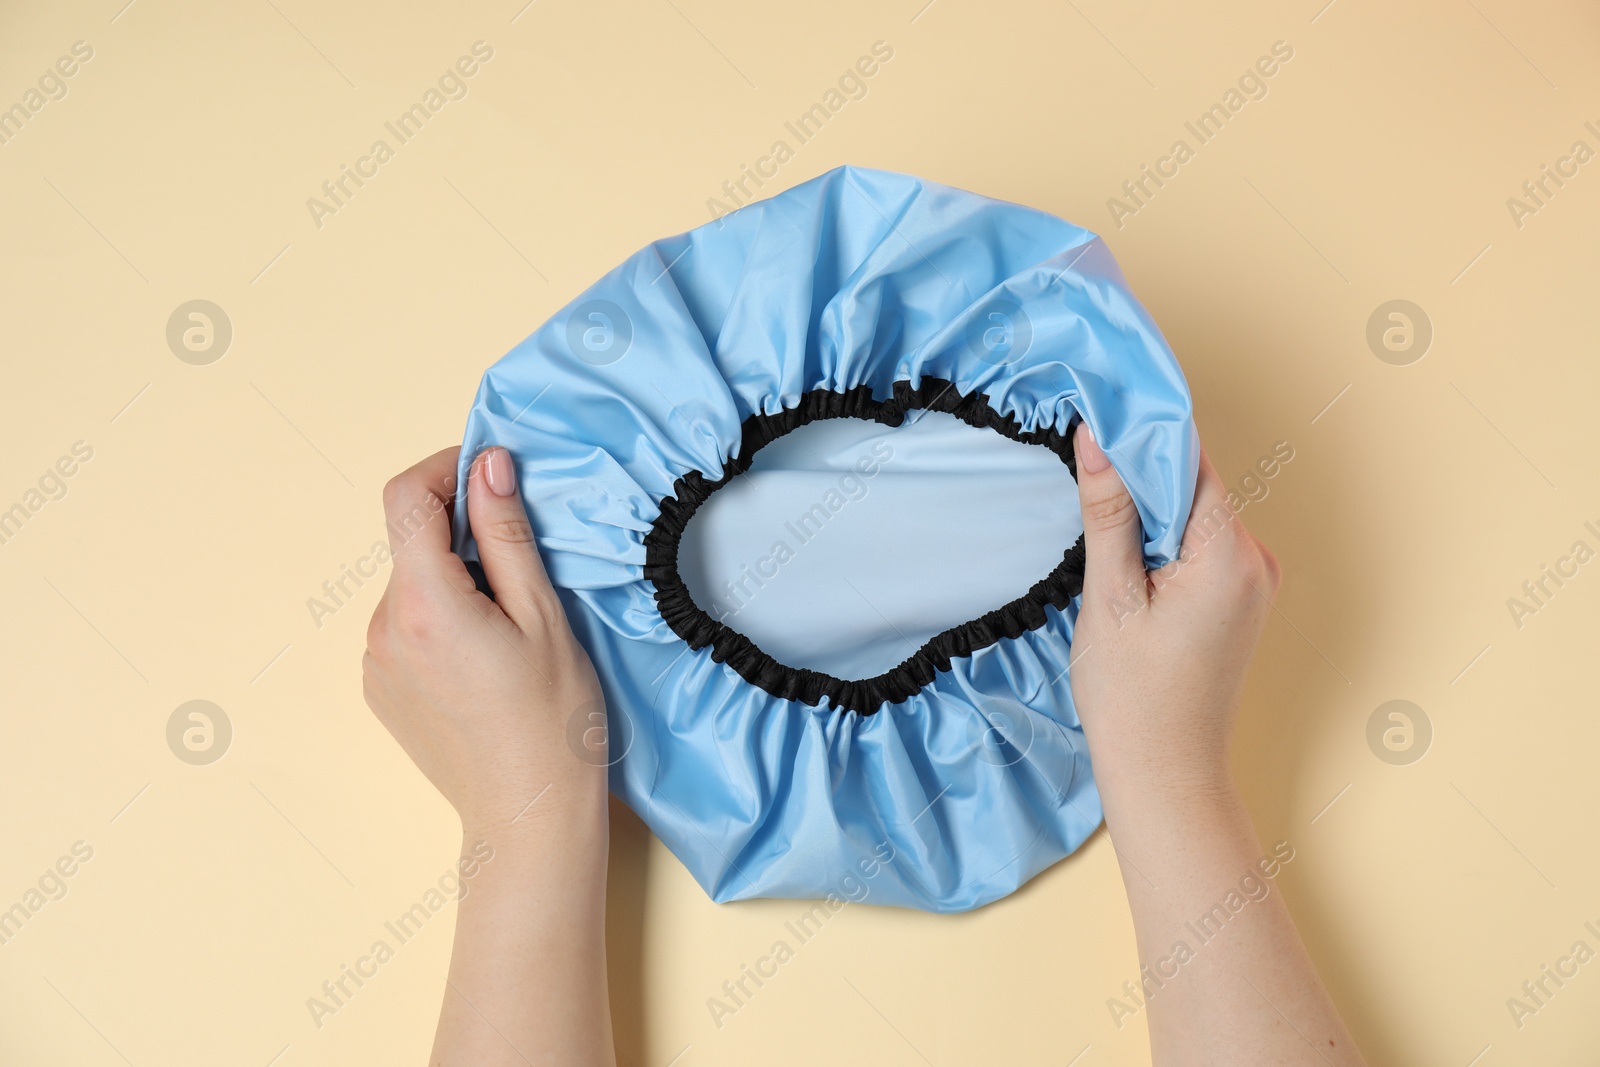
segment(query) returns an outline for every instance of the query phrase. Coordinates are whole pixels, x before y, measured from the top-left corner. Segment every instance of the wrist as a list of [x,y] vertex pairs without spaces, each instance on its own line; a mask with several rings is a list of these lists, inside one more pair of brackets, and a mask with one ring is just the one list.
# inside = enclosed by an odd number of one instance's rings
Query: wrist
[[1186,739],[1158,745],[1128,745],[1094,744],[1098,738],[1091,735],[1089,745],[1097,782],[1103,782],[1105,787],[1120,789],[1125,787],[1153,794],[1210,793],[1232,790],[1234,786],[1230,755],[1226,741],[1209,742],[1204,739]]
[[[1259,856],[1260,848],[1251,816],[1230,775],[1203,781],[1148,783],[1101,793],[1107,829],[1122,861],[1131,865],[1137,882],[1165,886],[1181,882],[1219,891]],[[1130,891],[1137,887],[1129,880]]]
[[564,924],[603,923],[609,848],[604,825],[587,833],[525,831],[519,828],[463,829],[461,852],[465,865],[476,861],[475,877],[467,877],[470,866],[463,870],[463,904],[475,914],[497,916],[526,925],[529,930],[543,928],[545,919],[559,916]]
[[1103,767],[1098,761],[1094,766],[1108,827],[1114,831],[1123,823],[1136,823],[1148,826],[1175,826],[1232,821],[1243,808],[1240,792],[1225,759],[1209,760],[1122,762]]
[[608,851],[609,819],[604,778],[597,781],[553,782],[461,808],[458,813],[461,819],[463,856],[475,848],[491,848],[497,856],[508,861],[503,867],[550,863],[571,864],[598,856],[603,863]]
[[605,813],[609,785],[603,768],[584,766],[575,769],[558,766],[533,768],[512,775],[486,776],[451,798],[465,833],[513,838],[550,829],[552,823],[591,822],[596,813]]

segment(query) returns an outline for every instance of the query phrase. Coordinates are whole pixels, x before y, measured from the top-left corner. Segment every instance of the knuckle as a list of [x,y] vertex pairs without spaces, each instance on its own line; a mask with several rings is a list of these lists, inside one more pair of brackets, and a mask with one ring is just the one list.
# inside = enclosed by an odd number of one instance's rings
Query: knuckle
[[490,521],[487,532],[493,540],[509,544],[533,544],[534,534],[530,521],[524,516],[510,516]]
[[1098,528],[1119,528],[1137,520],[1137,510],[1130,495],[1125,492],[1118,492],[1110,495],[1089,499],[1083,503],[1083,513],[1086,520]]
[[387,718],[386,707],[374,688],[370,683],[363,683],[363,698],[369,709],[380,722],[387,725]]
[[363,658],[363,669],[367,669],[369,660],[374,661],[386,651],[388,640],[387,625],[375,614],[368,626],[366,637],[367,650]]
[[1262,578],[1263,591],[1270,597],[1275,596],[1282,584],[1283,572],[1281,564],[1273,552],[1264,545],[1258,545]]
[[385,483],[382,492],[382,501],[385,509],[394,509],[404,497],[408,485],[407,476],[403,473],[392,477]]
[[1198,510],[1191,514],[1185,529],[1184,548],[1192,547],[1196,553],[1209,548],[1221,539],[1226,542],[1226,538],[1235,534],[1238,523],[1235,513],[1225,505],[1217,504],[1202,513]]
[[1247,568],[1252,557],[1256,556],[1254,539],[1238,516],[1231,514],[1217,532],[1216,542],[1224,558],[1230,560],[1236,568]]
[[370,709],[377,713],[380,706],[378,697],[381,681],[381,668],[373,653],[369,651],[362,656],[362,690],[364,701]]
[[1230,523],[1231,530],[1235,543],[1240,546],[1254,550],[1257,545],[1256,539],[1239,517],[1235,514]]
[[388,602],[386,597],[374,612],[368,624],[366,635],[367,650],[363,657],[363,665],[364,671],[368,668],[370,660],[374,665],[377,659],[383,656],[389,647],[390,639]]
[[568,628],[568,622],[564,608],[553,589],[530,590],[527,595],[527,605],[530,610],[534,626],[545,635],[559,633]]
[[404,650],[413,649],[434,639],[441,630],[441,622],[435,605],[427,594],[407,584],[396,583],[386,592],[383,610],[375,614],[369,626],[368,644],[380,661],[392,660]]
[[1239,552],[1230,569],[1239,599],[1246,603],[1272,601],[1277,589],[1277,584],[1273,577],[1273,573],[1262,553],[1252,548]]
[[400,606],[396,613],[396,628],[403,643],[414,647],[431,643],[439,633],[438,621],[431,610],[420,604],[405,604]]

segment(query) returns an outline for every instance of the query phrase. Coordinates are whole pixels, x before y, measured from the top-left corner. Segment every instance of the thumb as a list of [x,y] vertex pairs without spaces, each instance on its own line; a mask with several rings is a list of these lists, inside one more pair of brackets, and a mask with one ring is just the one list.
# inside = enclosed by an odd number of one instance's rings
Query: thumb
[[537,550],[527,511],[517,488],[516,465],[507,449],[497,446],[483,451],[472,465],[467,490],[468,518],[484,570],[497,604],[518,627],[525,630],[536,624],[554,595]]
[[1079,424],[1075,434],[1076,471],[1085,541],[1085,598],[1107,602],[1123,614],[1143,608],[1149,599],[1144,559],[1142,523],[1133,499],[1085,422]]

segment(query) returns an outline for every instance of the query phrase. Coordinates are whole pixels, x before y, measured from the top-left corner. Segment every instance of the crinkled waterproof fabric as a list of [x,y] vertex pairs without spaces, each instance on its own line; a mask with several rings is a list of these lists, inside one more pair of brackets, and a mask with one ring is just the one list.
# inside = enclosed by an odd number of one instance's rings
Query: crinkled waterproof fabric
[[[713,899],[832,897],[945,912],[968,910],[1006,895],[1079,846],[1101,821],[1101,808],[1069,687],[1068,657],[1083,565],[1081,539],[1034,586],[976,619],[935,634],[901,664],[871,678],[839,677],[776,660],[736,630],[739,618],[695,602],[678,570],[679,543],[693,513],[771,443],[811,421],[859,418],[892,430],[925,409],[1054,453],[1072,470],[1071,429],[1085,419],[1137,501],[1151,566],[1174,559],[1192,500],[1199,453],[1186,383],[1168,347],[1095,234],[1049,215],[899,174],[845,167],[640,251],[612,270],[486,372],[468,420],[460,474],[485,446],[510,448],[541,553],[579,639],[595,660],[609,711],[610,785],[680,858]],[[454,513],[457,551],[475,560],[463,500]],[[571,735],[595,727],[594,709],[572,709]],[[962,473],[961,451],[948,449],[952,479]]]

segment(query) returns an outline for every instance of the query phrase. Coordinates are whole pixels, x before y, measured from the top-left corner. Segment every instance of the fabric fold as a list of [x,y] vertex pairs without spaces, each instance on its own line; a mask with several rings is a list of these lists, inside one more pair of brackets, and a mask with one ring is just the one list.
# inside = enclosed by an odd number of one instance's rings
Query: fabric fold
[[[1144,524],[1146,559],[1154,567],[1175,557],[1192,500],[1199,455],[1187,387],[1175,358],[1095,234],[1044,213],[894,173],[845,167],[642,250],[597,281],[486,372],[467,422],[460,474],[491,443],[511,450],[540,551],[577,637],[594,659],[608,705],[611,788],[645,820],[714,899],[821,897],[961,912],[1004,896],[1079,846],[1101,821],[1100,804],[1070,689],[1069,653],[1085,561],[1081,539],[1021,597],[932,637],[901,663],[872,678],[841,678],[781,663],[695,602],[678,570],[678,548],[695,512],[750,465],[762,447],[813,421],[856,418],[895,428],[925,410],[1053,452],[1073,472],[1072,429],[1085,420],[1127,484]],[[456,551],[476,560],[462,497],[454,515]]]

